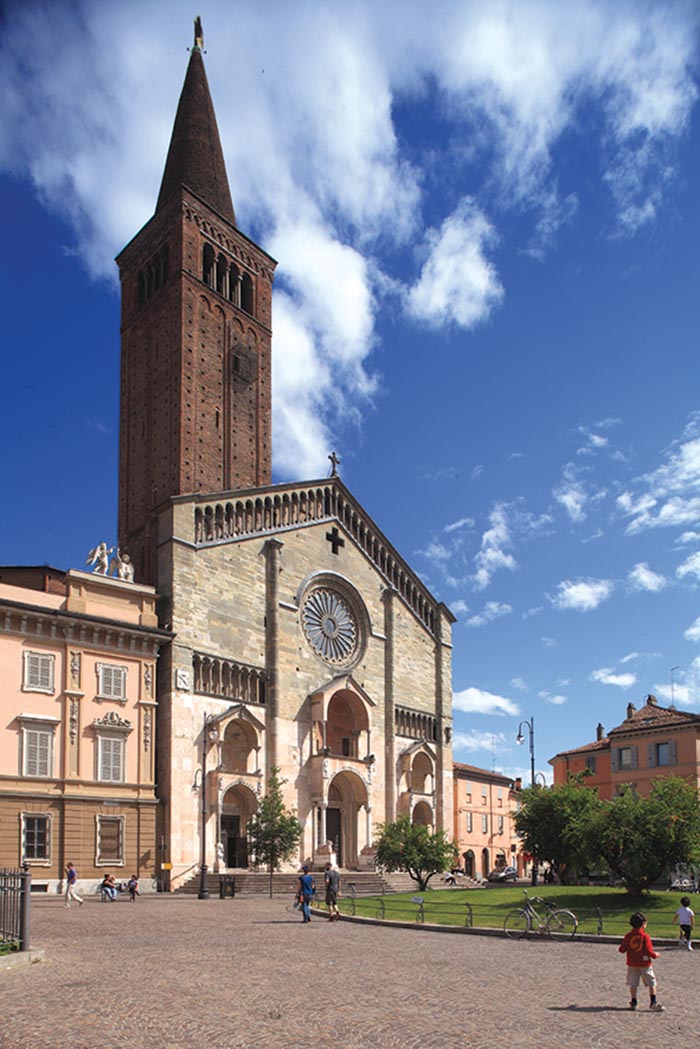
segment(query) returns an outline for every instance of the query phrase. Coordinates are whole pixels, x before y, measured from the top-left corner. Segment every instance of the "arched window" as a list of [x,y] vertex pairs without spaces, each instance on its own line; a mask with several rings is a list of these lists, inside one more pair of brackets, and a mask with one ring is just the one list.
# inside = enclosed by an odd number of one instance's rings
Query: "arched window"
[[241,301],[240,305],[243,310],[252,315],[254,312],[254,289],[252,279],[248,273],[244,273],[241,282],[240,289]]
[[203,262],[202,279],[204,283],[211,287],[213,286],[214,272],[214,253],[212,247],[206,243],[203,249]]
[[218,255],[216,267],[216,292],[226,298],[228,294],[227,280],[228,276],[228,269],[225,257],[221,254]]

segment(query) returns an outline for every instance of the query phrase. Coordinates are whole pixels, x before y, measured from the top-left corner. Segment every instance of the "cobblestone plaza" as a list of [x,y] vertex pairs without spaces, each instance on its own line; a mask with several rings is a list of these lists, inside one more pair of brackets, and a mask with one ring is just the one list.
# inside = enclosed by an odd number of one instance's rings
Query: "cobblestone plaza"
[[75,1049],[184,1049],[191,1047],[217,1049],[346,1047],[350,1049],[441,1049],[460,1045],[475,1049],[532,1044],[541,1049],[616,1049],[630,1042],[679,1049],[698,1045],[696,993],[700,955],[663,947],[656,968],[665,1014],[649,1013],[644,996],[637,1014],[628,1011],[624,960],[613,944],[514,942],[494,937],[317,920],[304,927],[286,898],[229,900],[155,897],[103,905],[91,899],[66,911],[60,898],[33,901],[32,945],[45,951],[43,962],[0,972],[0,1049],[52,1049],[63,1044]]

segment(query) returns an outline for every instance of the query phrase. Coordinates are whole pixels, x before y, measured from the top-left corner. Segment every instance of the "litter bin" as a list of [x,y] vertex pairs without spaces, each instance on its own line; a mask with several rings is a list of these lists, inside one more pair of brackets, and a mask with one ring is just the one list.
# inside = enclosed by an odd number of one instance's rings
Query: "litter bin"
[[228,875],[220,875],[220,889],[219,896],[221,900],[227,897],[234,898],[235,896],[235,877]]

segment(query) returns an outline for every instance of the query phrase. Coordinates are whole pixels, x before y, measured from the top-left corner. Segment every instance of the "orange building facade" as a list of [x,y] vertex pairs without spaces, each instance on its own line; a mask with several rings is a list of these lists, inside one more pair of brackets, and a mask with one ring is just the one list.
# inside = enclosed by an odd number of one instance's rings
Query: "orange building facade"
[[158,629],[153,588],[102,575],[53,568],[0,568],[0,868],[28,864],[35,889],[60,892],[67,861],[74,862],[79,875],[78,891],[93,891],[106,871],[126,879],[136,872],[145,891],[152,887],[157,867],[155,768],[156,661],[160,644],[171,635]]
[[611,799],[623,784],[632,784],[639,794],[648,796],[653,780],[666,776],[680,776],[700,788],[700,715],[660,706],[654,695],[648,695],[643,706],[638,710],[633,702],[628,704],[625,720],[606,735],[601,724],[597,726],[596,741],[557,754],[549,761],[553,768],[554,786],[566,783],[568,773],[575,775],[587,772],[586,785],[596,788],[601,799]]
[[479,880],[486,878],[493,869],[512,865],[517,868],[519,876],[524,875],[524,860],[513,824],[513,816],[519,804],[518,782],[497,773],[473,766],[455,762],[453,779],[454,793],[454,838],[458,848],[458,861],[467,876]]

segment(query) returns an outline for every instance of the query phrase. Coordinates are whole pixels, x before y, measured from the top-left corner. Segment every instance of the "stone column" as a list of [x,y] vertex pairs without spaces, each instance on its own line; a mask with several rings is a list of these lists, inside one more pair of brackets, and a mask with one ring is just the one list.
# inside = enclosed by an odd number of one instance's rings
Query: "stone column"
[[319,845],[325,845],[327,838],[327,801],[323,800],[320,805],[321,816],[320,837],[320,841]]
[[451,624],[455,619],[443,603],[436,608],[435,647],[435,690],[437,730],[436,751],[436,780],[438,787],[436,794],[435,828],[446,832],[451,837],[453,830],[452,803],[452,742],[451,667]]
[[384,631],[385,635],[384,666],[385,776],[385,823],[392,823],[396,817],[396,765],[395,742],[394,681],[394,634],[393,630],[394,614],[394,602],[396,598],[396,591],[391,587],[386,587],[382,594],[384,605]]
[[266,775],[269,780],[270,768],[279,765],[278,754],[279,679],[279,576],[281,569],[281,553],[284,543],[275,539],[268,539],[265,543],[263,549],[266,560],[266,615],[265,662],[267,678],[267,699],[266,722],[267,734]]

